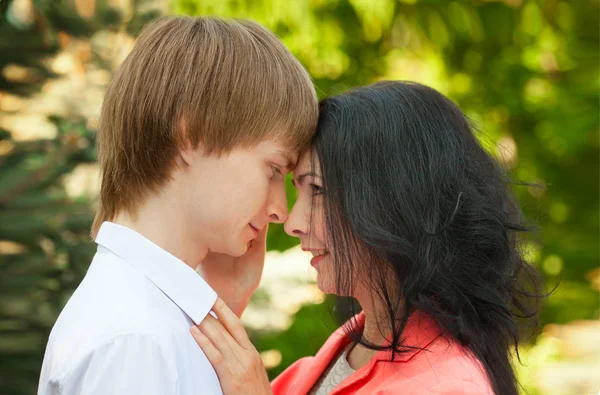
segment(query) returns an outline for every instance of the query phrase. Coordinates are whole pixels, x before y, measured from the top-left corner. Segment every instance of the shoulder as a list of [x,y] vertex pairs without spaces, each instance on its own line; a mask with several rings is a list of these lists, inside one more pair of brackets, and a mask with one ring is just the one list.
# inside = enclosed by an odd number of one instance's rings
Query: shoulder
[[434,371],[439,379],[439,383],[443,388],[443,383],[453,384],[470,385],[478,387],[490,388],[488,377],[483,364],[472,353],[467,347],[463,346],[450,336],[446,334],[441,336],[432,344],[428,351],[424,351],[419,354]]
[[429,383],[425,382],[421,383],[417,382],[407,384],[405,383],[392,382],[380,387],[377,391],[371,392],[378,395],[390,395],[400,393],[410,395],[495,395],[491,387],[486,383],[480,383],[472,381],[468,379],[458,378],[448,378],[436,383]]
[[84,279],[79,285],[61,312],[53,327],[50,337],[50,342],[70,343],[84,348],[89,344],[94,347],[100,342],[104,342],[123,334],[147,334],[172,331],[181,327],[186,334],[189,327],[185,314],[148,279],[119,258],[109,253],[97,253]]
[[[161,341],[151,334],[143,333],[129,333],[119,335],[85,348],[74,354],[66,354],[59,350],[55,350],[45,356],[44,365],[42,369],[42,380],[47,383],[41,383],[60,388],[65,393],[76,393],[81,389],[90,389],[95,388],[99,391],[91,391],[92,394],[101,393],[111,393],[111,388],[107,387],[119,385],[123,388],[127,388],[135,383],[142,385],[138,380],[142,380],[146,376],[152,376],[160,388],[174,388],[177,381],[177,372],[168,348]],[[125,377],[129,377],[130,381],[121,382]],[[101,388],[108,392],[103,392]]]
[[84,344],[79,347],[64,349],[60,344],[48,350],[46,356],[47,362],[55,366],[57,372],[64,376],[68,375],[72,370],[76,370],[94,363],[95,359],[114,360],[118,360],[124,363],[130,360],[141,360],[151,355],[159,360],[163,360],[168,358],[170,353],[168,346],[164,340],[152,333],[123,333]]
[[431,395],[460,395],[464,394],[477,395],[495,395],[490,385],[486,382],[479,382],[464,378],[450,378],[440,382],[426,388],[426,394]]
[[403,362],[382,362],[386,367],[379,370],[380,374],[387,376],[381,382],[381,394],[402,392],[408,394],[428,394],[435,395],[440,394],[449,395],[460,394],[493,395],[493,391],[484,368],[480,361],[467,349],[450,337],[445,335],[441,335],[423,349],[418,351],[409,359]]

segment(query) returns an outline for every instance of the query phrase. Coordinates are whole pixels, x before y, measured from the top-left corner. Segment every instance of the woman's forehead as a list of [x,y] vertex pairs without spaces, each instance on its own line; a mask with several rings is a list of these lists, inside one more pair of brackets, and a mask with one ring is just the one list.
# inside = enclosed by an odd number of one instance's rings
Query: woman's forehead
[[[313,171],[316,173],[320,173],[319,167],[319,163],[317,155],[314,155],[314,151],[310,150],[306,150],[303,154],[300,155],[297,165],[294,170],[294,175],[297,175]],[[315,167],[313,170],[313,166]]]

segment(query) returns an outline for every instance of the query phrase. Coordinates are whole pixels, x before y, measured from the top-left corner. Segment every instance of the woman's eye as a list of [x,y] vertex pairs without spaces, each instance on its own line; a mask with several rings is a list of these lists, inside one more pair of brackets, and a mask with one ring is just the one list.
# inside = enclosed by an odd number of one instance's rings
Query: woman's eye
[[276,176],[277,174],[281,174],[281,170],[278,168],[274,166],[271,166],[271,168],[273,172],[273,176]]
[[312,195],[319,195],[323,193],[323,189],[321,186],[314,184],[310,184],[310,188],[311,188]]

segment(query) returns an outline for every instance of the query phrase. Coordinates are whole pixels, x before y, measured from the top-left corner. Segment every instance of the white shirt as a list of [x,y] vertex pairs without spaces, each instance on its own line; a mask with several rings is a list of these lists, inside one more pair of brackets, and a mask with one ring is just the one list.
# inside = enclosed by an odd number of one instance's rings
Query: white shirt
[[51,332],[45,354],[37,395],[64,394],[106,395],[110,394],[179,395],[222,394],[217,376],[213,368],[189,332],[190,326],[201,322],[209,312],[216,299],[216,293],[191,267],[132,230],[106,221],[102,226],[96,239],[98,249],[85,277],[64,308]]

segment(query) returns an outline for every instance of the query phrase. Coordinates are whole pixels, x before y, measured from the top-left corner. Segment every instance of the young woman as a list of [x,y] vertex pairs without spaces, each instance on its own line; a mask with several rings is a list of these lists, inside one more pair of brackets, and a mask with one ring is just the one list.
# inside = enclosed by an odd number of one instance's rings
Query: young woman
[[311,149],[302,156],[293,174],[299,197],[285,225],[286,233],[301,239],[302,247],[315,255],[310,264],[318,271],[317,285],[323,292],[353,297],[363,309],[330,337],[315,357],[299,359],[269,385],[259,357],[238,320],[220,300],[213,309],[220,320],[210,316],[197,328],[192,328],[193,335],[217,371],[224,393],[274,394],[518,394],[517,383],[511,364],[513,346],[516,352],[519,336],[515,317],[535,318],[538,284],[536,271],[523,260],[519,253],[517,234],[526,230],[505,174],[481,147],[466,117],[453,103],[436,91],[415,83],[385,82],[357,89],[321,102],[318,129]]

